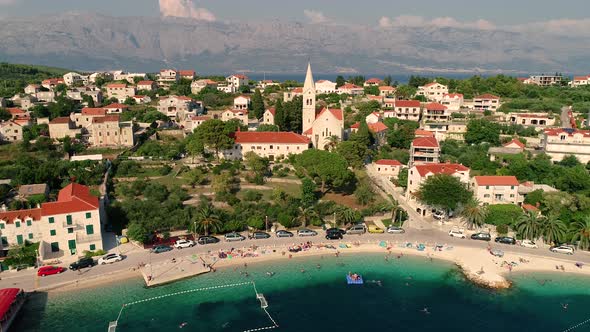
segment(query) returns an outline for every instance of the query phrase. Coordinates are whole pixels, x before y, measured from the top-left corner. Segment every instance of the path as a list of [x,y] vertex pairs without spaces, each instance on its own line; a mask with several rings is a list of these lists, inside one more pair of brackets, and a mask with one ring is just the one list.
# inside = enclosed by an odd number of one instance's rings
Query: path
[[571,128],[571,123],[569,113],[571,111],[570,107],[566,106],[563,106],[561,109],[561,117],[560,115],[561,123],[561,127],[564,128]]

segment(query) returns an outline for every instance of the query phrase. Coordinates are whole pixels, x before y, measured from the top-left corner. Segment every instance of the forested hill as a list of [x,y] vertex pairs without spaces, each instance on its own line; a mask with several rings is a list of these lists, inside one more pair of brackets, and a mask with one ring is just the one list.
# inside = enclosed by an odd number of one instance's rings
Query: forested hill
[[11,64],[2,62],[0,65],[0,97],[10,97],[17,93],[22,91],[27,84],[32,83],[37,83],[47,78],[60,77],[71,70],[66,69],[42,66],[33,65]]

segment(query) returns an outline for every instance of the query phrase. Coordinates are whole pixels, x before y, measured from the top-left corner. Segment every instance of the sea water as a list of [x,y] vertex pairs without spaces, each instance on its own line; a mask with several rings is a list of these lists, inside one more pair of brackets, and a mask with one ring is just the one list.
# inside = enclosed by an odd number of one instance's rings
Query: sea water
[[[32,296],[13,327],[12,331],[106,331],[109,321],[115,320],[121,311],[117,331],[241,331],[274,325],[259,304],[252,284],[223,288],[216,288],[163,297],[127,306],[121,312],[122,304],[190,290],[254,281],[258,292],[264,294],[269,304],[267,311],[279,326],[278,331],[407,331],[562,331],[590,318],[590,279],[560,274],[514,274],[514,288],[500,291],[480,288],[465,280],[451,263],[416,257],[386,257],[380,254],[296,258],[224,269],[205,275],[150,289],[144,288],[141,280],[135,279],[71,292],[41,293]],[[365,285],[347,285],[345,275],[350,272],[362,274]],[[584,324],[574,331],[590,331],[590,324]]]

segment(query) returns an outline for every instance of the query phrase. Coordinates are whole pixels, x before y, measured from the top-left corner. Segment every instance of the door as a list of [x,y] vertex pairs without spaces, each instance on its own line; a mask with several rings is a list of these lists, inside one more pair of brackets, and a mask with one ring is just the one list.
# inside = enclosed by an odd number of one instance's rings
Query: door
[[17,235],[17,244],[20,245],[24,244],[23,237],[23,235]]
[[71,254],[74,255],[76,254],[76,240],[74,239],[72,240],[68,240],[68,249],[69,249]]

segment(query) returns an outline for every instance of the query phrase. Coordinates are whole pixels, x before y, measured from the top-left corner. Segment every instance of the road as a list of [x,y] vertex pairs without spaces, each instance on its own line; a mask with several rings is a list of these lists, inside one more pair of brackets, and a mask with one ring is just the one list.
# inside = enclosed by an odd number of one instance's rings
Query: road
[[[242,247],[248,247],[253,245],[285,247],[300,242],[311,241],[315,243],[326,242],[323,232],[316,236],[308,237],[278,238],[273,236],[269,239],[249,240],[228,243],[223,240],[219,243],[208,245],[199,245],[192,248],[182,249],[159,254],[151,254],[147,251],[139,248],[127,251],[132,245],[125,246],[123,252],[126,257],[123,261],[116,263],[84,269],[80,272],[74,271],[67,271],[62,274],[43,277],[36,277],[36,271],[30,270],[15,272],[4,272],[0,274],[0,288],[13,287],[22,288],[26,290],[43,289],[55,287],[81,280],[99,277],[110,274],[128,272],[141,263],[157,263],[194,254],[205,254],[209,251]],[[453,238],[444,232],[435,228],[427,229],[410,229],[404,234],[380,234],[344,235],[344,241],[376,242],[383,240],[402,242],[433,244],[435,243],[476,248],[486,250],[487,242],[474,240]],[[549,252],[547,247],[533,249],[493,243],[493,247],[499,247],[506,252],[519,254],[540,255],[562,259],[569,259],[572,263],[579,262],[590,264],[590,255],[578,251],[572,256]],[[116,248],[110,252],[116,252]]]
[[566,106],[565,106],[561,108],[561,117],[560,115],[561,123],[561,127],[564,128],[571,128],[571,124],[569,114],[570,108]]

